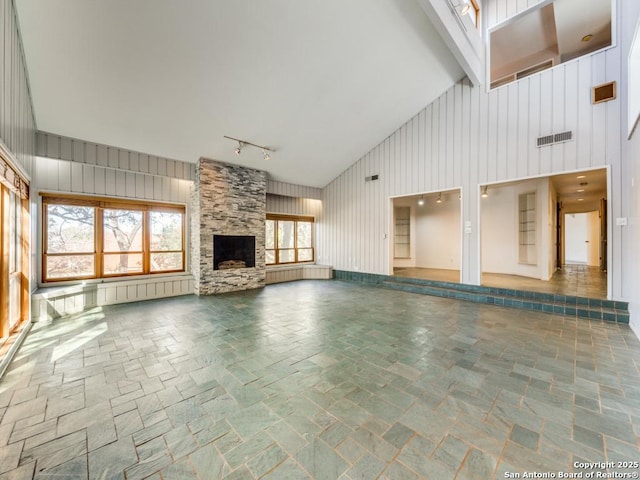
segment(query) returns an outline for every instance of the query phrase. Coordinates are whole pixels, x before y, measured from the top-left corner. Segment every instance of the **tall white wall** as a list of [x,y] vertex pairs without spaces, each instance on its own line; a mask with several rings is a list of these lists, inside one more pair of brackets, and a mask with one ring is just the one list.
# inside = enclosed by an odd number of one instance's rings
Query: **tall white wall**
[[[626,0],[621,3],[619,15],[621,55],[623,60],[621,75],[622,127],[620,133],[623,157],[621,178],[614,188],[619,188],[623,203],[618,215],[628,218],[628,225],[623,227],[617,227],[621,232],[620,246],[624,260],[621,276],[623,296],[630,301],[630,310],[631,314],[630,325],[640,337],[640,250],[638,246],[640,242],[640,192],[638,186],[640,179],[640,129],[637,128],[632,138],[628,141],[627,103],[630,89],[634,89],[637,94],[640,84],[629,85],[627,80],[628,70],[627,61],[631,44],[636,28],[640,22],[640,2]],[[610,218],[610,222],[614,222],[614,218]]]
[[[609,81],[620,81],[620,52],[616,46],[566,63],[487,93],[485,85],[473,88],[467,80],[456,84],[379,144],[328,185],[324,191],[324,214],[319,237],[320,261],[342,270],[387,274],[389,269],[390,197],[462,187],[462,221],[468,223],[470,232],[463,235],[462,282],[476,284],[480,282],[479,185],[483,184],[611,165],[612,184],[610,201],[612,218],[620,215],[621,206],[620,133],[620,99],[595,105],[591,105],[591,87]],[[496,0],[483,2],[484,18],[490,26],[538,2]],[[621,247],[620,230],[614,229],[610,238],[613,297],[622,298]],[[574,141],[542,148],[535,147],[538,136],[567,130],[574,131]],[[380,181],[365,182],[364,177],[379,173]]]

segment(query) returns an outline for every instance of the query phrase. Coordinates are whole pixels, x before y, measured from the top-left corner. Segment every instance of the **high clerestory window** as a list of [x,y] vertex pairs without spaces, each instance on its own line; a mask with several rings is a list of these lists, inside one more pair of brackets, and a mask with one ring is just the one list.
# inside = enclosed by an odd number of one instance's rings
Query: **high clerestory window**
[[293,263],[314,262],[314,217],[291,216],[267,214],[266,219],[266,265],[273,265]]
[[184,220],[185,210],[183,206],[88,197],[44,195],[42,199],[43,211],[43,249],[42,276],[44,282],[55,281],[112,277],[185,271]]

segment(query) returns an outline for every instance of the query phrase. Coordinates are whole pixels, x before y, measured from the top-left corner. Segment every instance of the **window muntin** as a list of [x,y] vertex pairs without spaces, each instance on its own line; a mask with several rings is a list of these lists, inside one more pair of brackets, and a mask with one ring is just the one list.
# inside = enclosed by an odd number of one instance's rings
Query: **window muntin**
[[296,217],[280,215],[267,214],[265,229],[265,260],[267,265],[273,265],[293,263],[314,262],[313,228],[314,217]]
[[43,200],[44,223],[43,260],[43,282],[78,279],[112,277],[154,273],[184,271],[185,258],[184,245],[184,207],[134,202],[122,202],[117,200],[67,196],[51,197],[44,195]]

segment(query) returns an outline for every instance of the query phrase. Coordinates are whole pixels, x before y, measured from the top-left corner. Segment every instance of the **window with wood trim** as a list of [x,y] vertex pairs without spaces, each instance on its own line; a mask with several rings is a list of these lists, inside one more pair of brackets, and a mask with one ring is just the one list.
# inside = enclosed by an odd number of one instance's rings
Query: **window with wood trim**
[[315,258],[314,251],[314,217],[266,214],[266,265],[272,265],[313,262]]
[[100,198],[45,194],[42,198],[43,220],[43,253],[42,272],[43,282],[125,276],[185,271],[185,224],[184,220],[185,210],[184,206]]

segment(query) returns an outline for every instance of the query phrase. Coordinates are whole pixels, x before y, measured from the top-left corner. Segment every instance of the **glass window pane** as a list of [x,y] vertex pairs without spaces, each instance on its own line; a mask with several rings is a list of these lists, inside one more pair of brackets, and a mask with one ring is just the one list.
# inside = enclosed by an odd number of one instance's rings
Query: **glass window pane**
[[299,249],[298,252],[298,261],[302,262],[305,261],[312,261],[313,259],[313,251],[310,247],[309,249]]
[[295,221],[284,221],[280,220],[278,223],[278,248],[294,248],[294,229]]
[[142,272],[142,254],[133,254],[119,253],[117,254],[105,254],[103,258],[103,264],[104,275],[112,275],[121,274],[138,273]]
[[271,264],[275,264],[275,250],[267,250],[265,253],[265,260],[267,265]]
[[150,211],[151,239],[151,251],[182,251],[183,223],[183,213]]
[[287,250],[279,250],[279,263],[290,263],[295,261],[295,250],[293,249],[289,249]]
[[65,255],[61,256],[46,256],[46,277],[49,279],[60,279],[74,277],[93,277],[95,274],[95,262],[94,255]]
[[183,259],[182,252],[170,252],[166,253],[151,253],[151,272],[183,270],[182,257]]
[[104,238],[104,252],[117,252],[142,251],[142,234],[143,216],[142,211],[105,209],[103,212]]
[[59,205],[47,205],[47,253],[70,253],[95,252],[94,234],[95,209],[90,207]]
[[270,249],[275,248],[275,220],[266,220],[265,248]]
[[312,226],[311,222],[297,222],[297,248],[312,248]]

